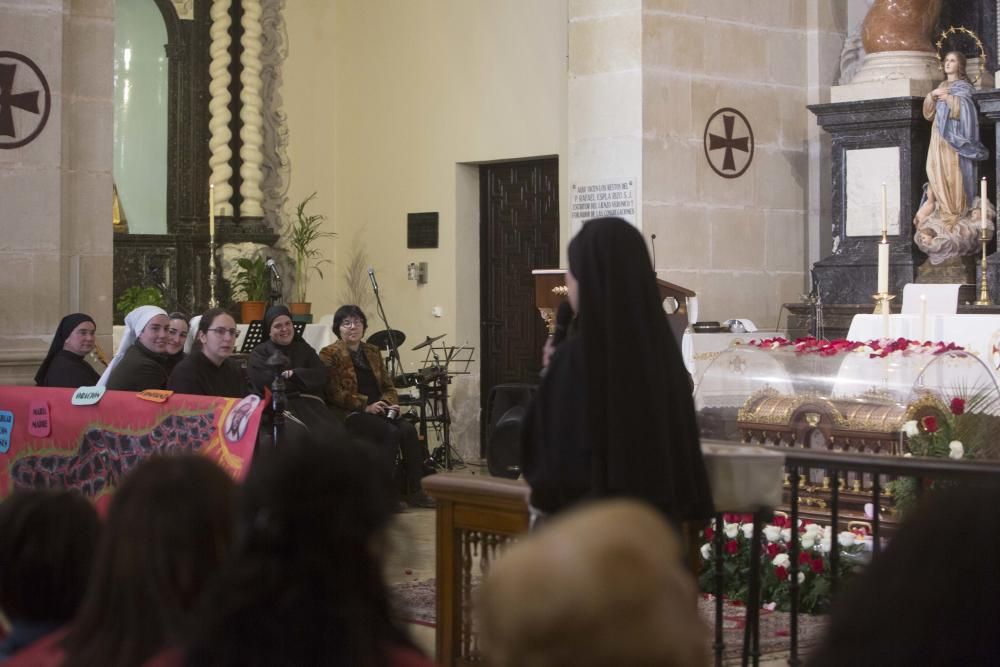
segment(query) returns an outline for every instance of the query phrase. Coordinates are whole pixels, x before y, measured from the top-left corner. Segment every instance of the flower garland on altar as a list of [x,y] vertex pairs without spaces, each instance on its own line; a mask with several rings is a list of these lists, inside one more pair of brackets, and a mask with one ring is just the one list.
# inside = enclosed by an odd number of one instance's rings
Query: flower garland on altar
[[797,354],[814,354],[822,356],[833,356],[847,352],[867,353],[870,358],[883,358],[894,353],[916,353],[937,355],[952,351],[963,351],[964,348],[953,343],[909,340],[901,337],[894,339],[875,339],[864,342],[841,339],[828,340],[811,337],[798,338],[793,341],[781,337],[760,340],[754,339],[745,344],[764,349],[779,349],[792,347]]
[[[838,578],[842,581],[854,574],[867,559],[868,544],[871,539],[866,530],[843,531],[835,535],[832,528],[801,519],[794,534],[799,543],[799,610],[804,613],[824,613],[829,611],[832,569],[829,555],[834,539],[839,546]],[[763,608],[782,611],[790,611],[791,558],[789,554],[793,535],[790,518],[778,513],[771,523],[764,526],[758,538],[762,540],[761,575],[761,598]],[[724,581],[723,596],[731,601],[746,604],[748,598],[750,553],[753,535],[752,514],[723,514],[724,536],[722,554]],[[711,524],[702,532],[705,542],[701,548],[703,562],[698,584],[703,593],[715,593],[715,555],[713,545],[714,529]]]

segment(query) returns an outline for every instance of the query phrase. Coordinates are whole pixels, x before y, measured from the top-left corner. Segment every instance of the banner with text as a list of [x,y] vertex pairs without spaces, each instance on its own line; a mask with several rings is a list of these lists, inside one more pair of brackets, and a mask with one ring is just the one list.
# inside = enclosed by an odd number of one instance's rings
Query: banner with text
[[250,463],[264,405],[257,396],[240,399],[174,394],[161,403],[141,399],[132,392],[107,391],[97,404],[73,406],[74,389],[0,386],[0,500],[19,488],[54,487],[74,489],[95,500],[113,490],[130,471],[149,456],[198,452],[211,458],[236,479],[242,479]]

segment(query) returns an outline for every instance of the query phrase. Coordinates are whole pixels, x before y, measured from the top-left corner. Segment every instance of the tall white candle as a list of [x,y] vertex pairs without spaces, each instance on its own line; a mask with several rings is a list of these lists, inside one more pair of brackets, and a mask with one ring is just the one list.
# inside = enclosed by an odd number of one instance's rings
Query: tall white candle
[[925,294],[920,294],[920,300],[921,304],[920,311],[921,315],[920,334],[920,341],[922,342],[927,340],[927,298]]
[[[887,235],[888,228],[887,224],[887,193],[886,184],[884,181],[881,186],[882,202],[882,232],[883,236]],[[879,292],[885,291],[880,288]]]
[[214,184],[210,183],[209,188],[209,229],[210,237],[214,237],[215,233],[214,192]]
[[882,323],[882,338],[885,339],[889,338],[890,332],[890,323],[888,302],[882,300],[881,305],[882,309],[881,313]]
[[984,231],[987,227],[987,181],[986,177],[981,177],[981,227]]
[[889,244],[886,242],[880,242],[878,245],[878,263],[877,286],[877,292],[883,294],[888,292],[889,266]]

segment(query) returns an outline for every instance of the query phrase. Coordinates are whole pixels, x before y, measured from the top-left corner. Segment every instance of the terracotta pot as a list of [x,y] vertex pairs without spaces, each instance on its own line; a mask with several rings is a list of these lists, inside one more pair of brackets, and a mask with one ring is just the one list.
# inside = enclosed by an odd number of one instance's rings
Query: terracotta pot
[[240,303],[240,315],[241,323],[248,324],[256,320],[262,320],[266,309],[266,301],[245,301]]
[[306,315],[311,313],[311,302],[291,302],[287,304],[292,315]]
[[867,53],[877,53],[891,51],[934,51],[931,32],[938,19],[941,9],[942,0],[875,0],[874,4],[864,20],[862,27],[862,41]]

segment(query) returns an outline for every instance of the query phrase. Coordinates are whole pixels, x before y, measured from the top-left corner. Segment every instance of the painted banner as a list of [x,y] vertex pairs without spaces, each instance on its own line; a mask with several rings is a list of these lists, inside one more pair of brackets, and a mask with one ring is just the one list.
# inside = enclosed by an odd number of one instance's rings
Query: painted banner
[[119,485],[123,477],[145,459],[154,455],[198,452],[211,458],[236,479],[242,480],[250,463],[264,405],[256,395],[241,399],[172,394],[162,403],[143,399],[131,392],[107,391],[95,405],[73,405],[74,393],[88,390],[12,386],[0,386],[0,500],[19,488],[56,487],[75,489],[97,501]]

